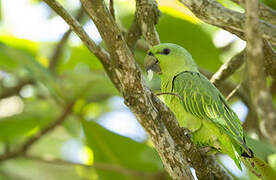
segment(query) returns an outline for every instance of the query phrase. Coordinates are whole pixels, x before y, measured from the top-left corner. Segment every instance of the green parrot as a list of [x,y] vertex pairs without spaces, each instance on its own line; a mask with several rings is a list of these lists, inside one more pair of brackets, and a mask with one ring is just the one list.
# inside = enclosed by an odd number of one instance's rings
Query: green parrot
[[228,155],[233,159],[237,166],[241,169],[241,156],[251,158],[254,156],[250,148],[246,145],[244,133],[239,119],[236,114],[219,91],[205,76],[200,73],[196,64],[189,52],[183,48],[177,45],[169,43],[165,43],[154,46],[150,49],[145,59],[145,67],[148,72],[149,78],[152,79],[152,73],[155,72],[159,74],[161,79],[161,90],[164,95],[165,104],[173,111],[181,127],[188,128],[192,134],[192,141],[199,147],[211,147],[214,152],[220,152]]

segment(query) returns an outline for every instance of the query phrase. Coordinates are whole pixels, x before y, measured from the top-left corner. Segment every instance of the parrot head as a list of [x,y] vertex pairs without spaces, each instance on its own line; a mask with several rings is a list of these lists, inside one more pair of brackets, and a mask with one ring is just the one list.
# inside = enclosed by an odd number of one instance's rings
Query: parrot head
[[149,75],[149,79],[151,79],[153,71],[154,72],[160,74],[160,76],[174,76],[181,72],[186,71],[191,71],[198,72],[197,66],[189,52],[185,49],[178,45],[169,43],[164,43],[152,47],[148,52],[146,57],[145,58],[145,68]]

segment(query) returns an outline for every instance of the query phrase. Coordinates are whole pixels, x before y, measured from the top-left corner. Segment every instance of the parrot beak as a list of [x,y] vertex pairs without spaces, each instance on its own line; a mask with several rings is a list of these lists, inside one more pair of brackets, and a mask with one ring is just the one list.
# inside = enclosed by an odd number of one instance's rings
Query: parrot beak
[[153,76],[153,72],[159,73],[160,75],[161,71],[161,70],[158,59],[151,53],[147,53],[149,54],[145,57],[144,64],[144,66],[148,74],[149,81],[150,80],[151,80]]

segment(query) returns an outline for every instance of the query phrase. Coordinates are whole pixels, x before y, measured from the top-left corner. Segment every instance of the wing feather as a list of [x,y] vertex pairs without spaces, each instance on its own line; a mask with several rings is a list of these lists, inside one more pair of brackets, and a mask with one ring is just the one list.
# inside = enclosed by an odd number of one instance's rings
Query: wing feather
[[242,148],[248,152],[249,150],[244,141],[244,135],[240,120],[235,113],[230,107],[223,96],[211,82],[205,77],[199,73],[195,72],[185,71],[176,76],[173,81],[173,87],[172,91],[177,93],[183,98],[182,103],[186,111],[201,119],[205,119],[210,121],[231,137],[234,140],[240,144]]

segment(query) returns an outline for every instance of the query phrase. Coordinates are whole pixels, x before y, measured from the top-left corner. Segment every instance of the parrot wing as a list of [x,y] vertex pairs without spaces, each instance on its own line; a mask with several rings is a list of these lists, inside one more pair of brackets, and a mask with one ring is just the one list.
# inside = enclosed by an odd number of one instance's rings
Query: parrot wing
[[231,139],[238,143],[247,154],[251,155],[251,151],[245,143],[244,138],[243,130],[239,119],[235,113],[230,107],[223,96],[215,86],[204,76],[198,72],[185,71],[180,73],[173,78],[172,87],[172,92],[178,93],[182,98],[182,103],[185,110],[195,116],[201,119],[208,120],[215,124],[215,125],[225,133],[229,135]]

